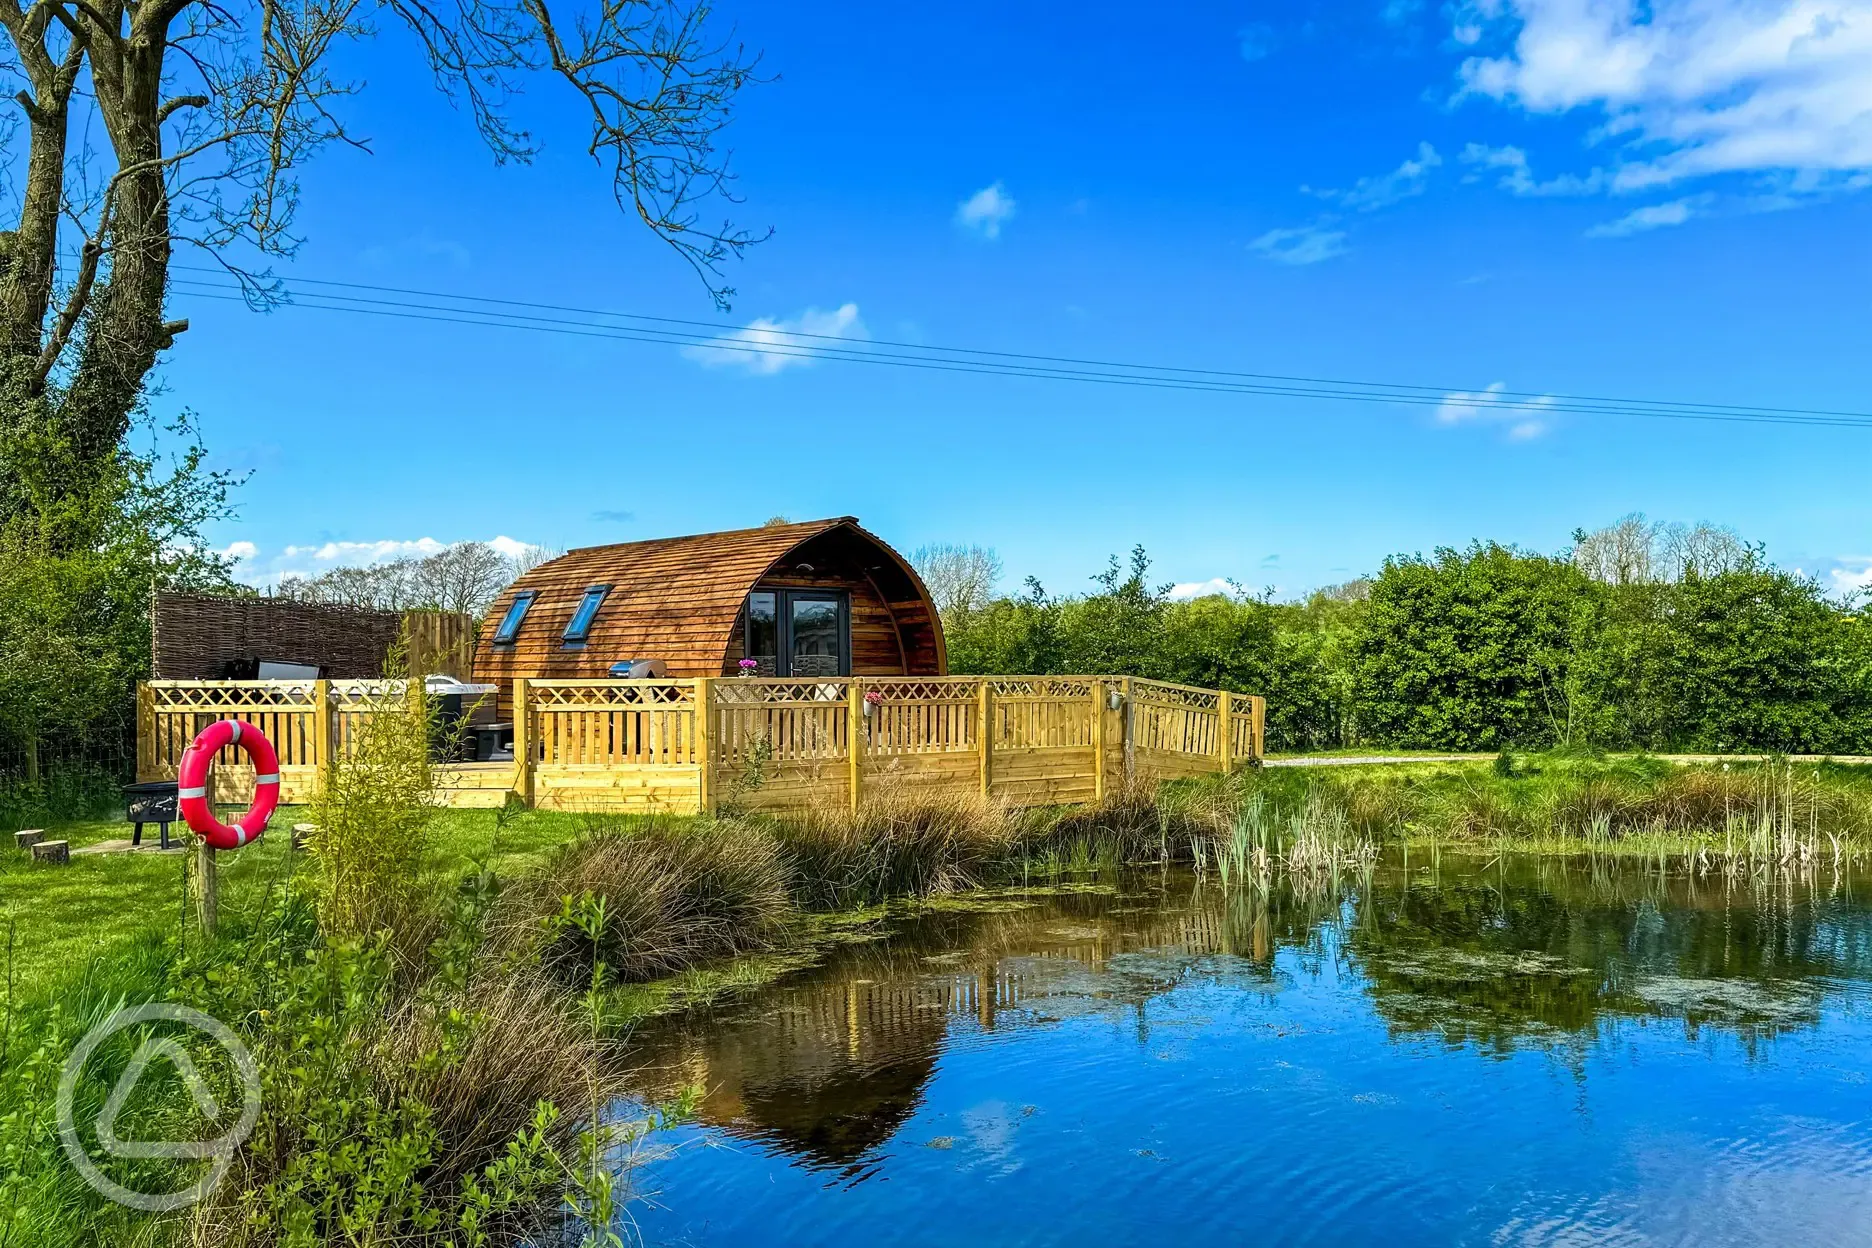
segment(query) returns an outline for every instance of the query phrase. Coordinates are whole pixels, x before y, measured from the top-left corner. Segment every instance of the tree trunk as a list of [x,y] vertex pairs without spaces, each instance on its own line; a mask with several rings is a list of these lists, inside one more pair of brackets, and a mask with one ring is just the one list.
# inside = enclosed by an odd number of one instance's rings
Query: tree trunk
[[25,779],[30,786],[37,786],[41,778],[41,769],[38,738],[34,735],[28,735],[25,741]]
[[110,134],[118,169],[109,203],[111,262],[110,279],[94,294],[85,322],[79,360],[60,418],[76,452],[87,462],[113,454],[128,430],[148,373],[174,336],[162,319],[170,251],[170,206],[166,188],[159,117],[166,29],[143,30],[140,23],[100,81],[99,108]]
[[35,106],[30,116],[30,154],[17,232],[7,239],[6,255],[0,257],[0,362],[28,369],[37,361],[54,276],[69,120],[66,104],[62,100],[52,107]]

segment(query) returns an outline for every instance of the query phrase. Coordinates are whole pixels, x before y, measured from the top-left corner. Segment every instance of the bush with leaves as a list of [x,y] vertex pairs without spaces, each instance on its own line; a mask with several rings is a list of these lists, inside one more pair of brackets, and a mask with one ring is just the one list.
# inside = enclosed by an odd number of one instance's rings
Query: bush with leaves
[[88,460],[52,418],[44,398],[8,390],[0,379],[0,741],[24,756],[23,784],[41,786],[41,749],[48,742],[124,736],[133,714],[135,682],[149,674],[151,644],[149,598],[153,589],[226,587],[229,564],[206,548],[204,526],[229,514],[230,477],[205,469],[204,454],[185,420],[165,431],[155,429],[147,451],[123,449],[101,461]]

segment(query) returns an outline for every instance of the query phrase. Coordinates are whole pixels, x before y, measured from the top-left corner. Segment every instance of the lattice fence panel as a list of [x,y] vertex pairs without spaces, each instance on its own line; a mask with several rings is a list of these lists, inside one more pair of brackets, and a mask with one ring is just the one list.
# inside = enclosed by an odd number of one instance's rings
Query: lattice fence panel
[[1131,740],[1135,749],[1208,757],[1218,757],[1220,722],[1220,694],[1214,691],[1139,679],[1132,682]]
[[818,704],[845,701],[850,682],[843,678],[827,680],[780,678],[736,678],[719,680],[713,687],[715,703],[719,706],[751,706],[800,703]]
[[718,766],[739,772],[771,762],[828,762],[849,757],[849,709],[843,700],[779,704],[717,705],[714,710],[715,733],[711,745]]
[[697,761],[696,685],[690,682],[593,681],[539,681],[528,685],[535,761],[548,765],[688,765]]
[[583,681],[537,680],[528,682],[529,703],[537,709],[632,709],[693,704],[697,695],[694,681]]
[[1192,709],[1214,711],[1218,710],[1220,696],[1218,691],[1138,678],[1132,680],[1132,695],[1134,700],[1169,706],[1187,707]]
[[986,679],[997,698],[1090,698],[1094,686],[1100,683],[1097,679],[1087,677],[991,677]]
[[[1076,748],[1094,745],[1096,717],[1100,708],[1095,707],[1094,694],[1097,682],[1084,679],[1037,679],[1030,681],[997,681],[1011,688],[1005,693],[998,687],[992,705],[993,744],[995,749]],[[1030,687],[1025,692],[1019,688],[1023,683]]]
[[1230,721],[1231,746],[1230,753],[1233,760],[1244,761],[1253,758],[1259,753],[1260,743],[1256,741],[1250,702],[1244,697],[1235,708]]
[[888,678],[863,681],[867,697],[875,693],[880,699],[866,716],[866,751],[873,756],[978,751],[980,681],[975,678]]
[[[144,730],[153,732],[153,741],[143,748],[144,766],[153,767],[157,775],[173,777],[188,746],[212,721],[234,718],[259,730],[273,744],[283,766],[307,765],[317,760],[313,737],[315,686],[312,681],[219,681],[215,682],[150,682],[148,688],[153,717]],[[237,747],[230,747],[217,754],[216,765],[231,766],[247,763],[247,756]]]

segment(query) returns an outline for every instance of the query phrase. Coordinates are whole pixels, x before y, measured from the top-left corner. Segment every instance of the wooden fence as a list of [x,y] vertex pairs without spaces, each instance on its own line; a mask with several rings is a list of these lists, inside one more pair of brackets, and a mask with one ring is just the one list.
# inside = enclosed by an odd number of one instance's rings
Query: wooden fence
[[[1264,699],[1129,677],[998,676],[930,678],[707,678],[666,681],[515,680],[513,687],[515,761],[440,767],[438,800],[453,806],[499,806],[512,794],[540,809],[692,813],[723,808],[784,809],[823,804],[853,805],[883,795],[972,793],[1022,806],[1093,802],[1129,779],[1150,781],[1224,772],[1263,755]],[[139,691],[138,778],[172,778],[188,742],[213,718],[238,718],[261,729],[280,751],[283,802],[309,801],[324,768],[353,752],[361,719],[409,696],[401,681],[152,681]],[[215,767],[215,800],[240,803],[251,795],[252,769],[231,749]]]

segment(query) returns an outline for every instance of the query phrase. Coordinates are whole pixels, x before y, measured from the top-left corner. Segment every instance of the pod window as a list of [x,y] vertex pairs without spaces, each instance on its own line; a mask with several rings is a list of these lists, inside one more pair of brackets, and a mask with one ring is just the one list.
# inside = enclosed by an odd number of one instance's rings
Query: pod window
[[536,595],[533,591],[521,591],[515,598],[502,618],[494,636],[493,645],[508,645],[512,644]]
[[610,589],[611,585],[596,585],[587,589],[563,634],[563,641],[568,646],[579,646],[584,644],[588,638],[597,613],[602,605]]

